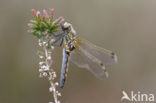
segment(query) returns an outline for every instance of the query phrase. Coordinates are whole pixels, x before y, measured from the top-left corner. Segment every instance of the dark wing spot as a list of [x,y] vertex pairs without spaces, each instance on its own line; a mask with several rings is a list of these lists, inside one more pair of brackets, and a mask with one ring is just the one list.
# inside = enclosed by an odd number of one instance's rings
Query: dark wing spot
[[111,58],[114,59],[115,53],[113,51],[111,54]]
[[102,63],[99,64],[102,66],[104,66],[104,64]]

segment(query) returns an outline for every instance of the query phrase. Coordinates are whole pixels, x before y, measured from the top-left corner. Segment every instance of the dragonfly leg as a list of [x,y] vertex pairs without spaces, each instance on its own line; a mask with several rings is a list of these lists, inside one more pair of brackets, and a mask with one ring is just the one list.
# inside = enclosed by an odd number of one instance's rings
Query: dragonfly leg
[[60,44],[53,44],[54,46],[61,47],[63,43],[64,40],[63,37]]
[[61,46],[62,46],[64,39],[62,38],[60,45]]
[[55,38],[52,40],[51,39],[51,44],[53,44],[53,45],[57,43],[58,41],[64,37],[65,33],[64,32],[59,34],[53,37]]

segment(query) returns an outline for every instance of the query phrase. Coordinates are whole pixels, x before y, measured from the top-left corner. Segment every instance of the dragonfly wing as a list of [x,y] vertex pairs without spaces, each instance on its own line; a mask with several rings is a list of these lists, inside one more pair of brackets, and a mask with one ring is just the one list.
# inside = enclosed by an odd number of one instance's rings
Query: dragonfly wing
[[78,50],[74,51],[71,53],[71,56],[70,61],[76,65],[81,68],[85,68],[89,70],[91,72],[97,77],[100,79],[101,79],[105,78],[104,73],[105,72],[101,69],[100,65],[99,65],[93,61],[83,53],[80,51],[76,51]]
[[88,41],[84,39],[81,38],[79,39],[80,43],[79,48],[80,46],[83,50],[84,49],[89,53],[97,58],[102,61],[103,65],[108,66],[112,65],[117,63],[117,57],[115,53],[111,51],[95,45]]
[[79,39],[79,45],[77,49],[76,47],[76,49],[72,51],[70,60],[79,67],[81,68],[85,68],[92,72],[95,76],[101,79],[105,78],[104,74],[106,74],[106,78],[108,75],[108,74],[105,69],[105,66],[114,64],[114,62],[115,64],[117,59],[115,54],[108,50],[106,50],[102,48],[98,47],[84,39]]

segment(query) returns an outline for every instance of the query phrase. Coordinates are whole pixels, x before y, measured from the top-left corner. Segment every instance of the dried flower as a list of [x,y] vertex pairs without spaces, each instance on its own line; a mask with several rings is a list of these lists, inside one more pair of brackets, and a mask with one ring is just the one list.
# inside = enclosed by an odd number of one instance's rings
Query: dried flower
[[46,77],[48,74],[45,72],[43,72],[43,76]]
[[52,8],[51,11],[51,17],[54,17],[54,8]]
[[57,82],[55,82],[55,85],[58,86],[60,84]]
[[49,18],[49,16],[46,10],[44,8],[43,12],[43,16],[44,14],[45,18]]
[[55,40],[54,36],[51,36],[55,33],[59,30],[58,24],[59,26],[60,24],[60,23],[64,21],[64,18],[62,17],[60,17],[54,21],[53,20],[54,13],[54,9],[51,9],[50,12],[50,19],[46,10],[43,10],[43,16],[41,16],[41,14],[38,10],[37,12],[33,9],[32,8],[32,12],[34,19],[33,21],[32,19],[28,25],[30,28],[30,33],[31,33],[39,39],[38,42],[38,44],[42,50],[37,53],[38,54],[40,59],[41,59],[39,63],[39,77],[42,78],[44,77],[49,79],[50,85],[49,92],[52,93],[52,94],[54,98],[54,102],[48,102],[51,103],[60,103],[60,101],[58,99],[59,96],[61,96],[61,93],[57,91],[57,87],[59,86],[59,83],[55,81],[56,76],[57,77],[56,73],[52,67],[53,60],[52,59],[51,55],[54,48],[54,46],[52,42],[50,41]]
[[32,13],[35,18],[36,16],[36,12],[33,8],[32,10]]
[[38,10],[36,14],[38,18],[39,20],[41,16],[41,15],[39,11]]

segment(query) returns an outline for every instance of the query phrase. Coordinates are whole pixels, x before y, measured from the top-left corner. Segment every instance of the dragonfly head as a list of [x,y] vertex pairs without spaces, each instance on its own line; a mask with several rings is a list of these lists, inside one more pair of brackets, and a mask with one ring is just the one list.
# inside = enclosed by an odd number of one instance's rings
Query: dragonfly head
[[62,25],[61,26],[62,30],[64,31],[68,31],[73,34],[76,34],[76,32],[73,28],[71,24],[67,22],[66,22]]
[[70,23],[66,22],[62,25],[64,25],[64,28],[68,28],[72,25]]
[[63,31],[71,30],[70,29],[71,24],[66,22],[63,24],[61,24],[61,27]]

